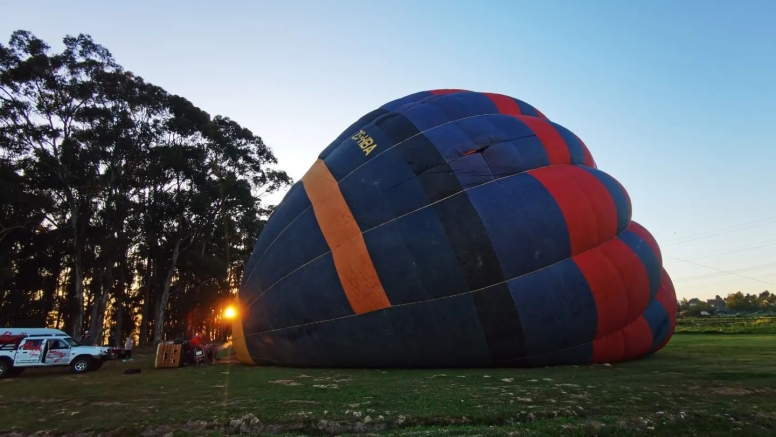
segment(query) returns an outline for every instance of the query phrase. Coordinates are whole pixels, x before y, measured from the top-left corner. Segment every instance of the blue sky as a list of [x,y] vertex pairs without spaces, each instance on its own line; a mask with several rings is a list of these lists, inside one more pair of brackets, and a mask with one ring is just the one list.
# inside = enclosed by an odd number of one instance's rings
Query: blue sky
[[281,166],[297,181],[324,147],[354,120],[383,103],[423,89],[459,88],[508,94],[536,106],[552,120],[574,131],[590,148],[600,168],[622,182],[632,198],[634,218],[654,233],[666,256],[665,263],[681,297],[711,297],[737,291],[753,293],[768,289],[776,293],[776,118],[776,3],[770,0],[588,1],[340,0],[211,2],[197,1],[32,1],[3,3],[0,36],[4,42],[14,29],[28,29],[57,48],[64,34],[88,33],[112,52],[121,65],[149,81],[184,96],[208,112],[229,116],[261,136],[277,155]]

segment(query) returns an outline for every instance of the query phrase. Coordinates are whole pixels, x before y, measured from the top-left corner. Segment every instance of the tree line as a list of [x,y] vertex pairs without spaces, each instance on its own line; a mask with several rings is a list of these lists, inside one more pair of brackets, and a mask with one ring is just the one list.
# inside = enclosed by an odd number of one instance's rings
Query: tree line
[[59,53],[28,31],[14,31],[6,45],[0,44],[0,263],[0,326],[58,326],[77,338],[87,329],[99,343],[111,331],[116,340],[132,332],[142,345],[204,329],[211,335],[224,336],[225,324],[219,315],[239,285],[246,261],[272,207],[262,202],[263,197],[292,183],[287,173],[274,168],[278,161],[262,139],[227,116],[212,116],[182,96],[171,94],[120,66],[109,51],[87,35],[65,36]]
[[755,312],[759,311],[770,312],[776,311],[776,295],[766,290],[758,294],[745,294],[740,291],[729,294],[724,298],[717,295],[715,299],[711,299],[704,301],[697,298],[688,299],[684,298],[678,302],[678,311],[686,315],[697,315],[702,312],[706,312],[712,314],[722,311],[747,312]]

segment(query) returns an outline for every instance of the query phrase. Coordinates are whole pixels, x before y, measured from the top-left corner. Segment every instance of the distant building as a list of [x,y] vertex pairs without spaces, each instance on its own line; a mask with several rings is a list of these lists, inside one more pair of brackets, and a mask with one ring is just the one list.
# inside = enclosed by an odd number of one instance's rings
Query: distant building
[[713,307],[715,311],[719,312],[720,311],[727,311],[727,306],[725,300],[718,295],[713,299],[711,299],[707,300],[707,303]]

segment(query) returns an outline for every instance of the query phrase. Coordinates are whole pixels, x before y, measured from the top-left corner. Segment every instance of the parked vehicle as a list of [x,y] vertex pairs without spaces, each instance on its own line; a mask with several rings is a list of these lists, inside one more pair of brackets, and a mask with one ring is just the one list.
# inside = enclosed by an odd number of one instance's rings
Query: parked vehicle
[[94,346],[82,346],[63,331],[46,328],[0,328],[0,379],[21,374],[26,368],[53,367],[70,367],[72,372],[79,374],[99,369],[105,361],[111,359],[110,348]]

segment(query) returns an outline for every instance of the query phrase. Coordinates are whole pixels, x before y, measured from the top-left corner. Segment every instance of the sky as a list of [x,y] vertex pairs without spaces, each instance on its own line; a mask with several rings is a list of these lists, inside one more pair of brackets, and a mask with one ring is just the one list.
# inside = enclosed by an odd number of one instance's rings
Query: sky
[[[211,2],[183,0],[121,2],[30,0],[3,3],[0,18],[0,39],[5,43],[13,30],[27,29],[59,50],[64,35],[88,34],[110,50],[124,68],[189,100],[212,115],[226,115],[261,136],[279,160],[279,167],[298,181],[323,149],[358,117],[394,99],[425,89],[454,88],[507,94],[539,108],[547,117],[576,133],[590,149],[600,168],[625,186],[633,204],[633,218],[651,231],[661,246],[666,269],[674,281],[678,297],[711,298],[733,292],[776,291],[776,35],[776,2],[769,0],[637,0],[625,2],[614,0],[476,0],[308,0]],[[276,204],[283,192],[266,199]]]

